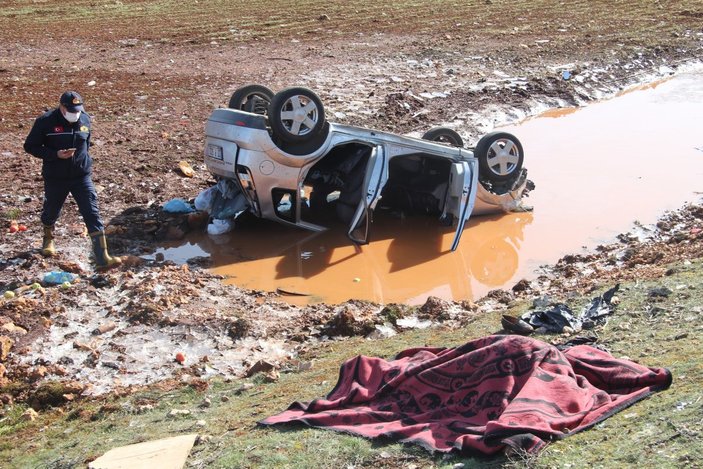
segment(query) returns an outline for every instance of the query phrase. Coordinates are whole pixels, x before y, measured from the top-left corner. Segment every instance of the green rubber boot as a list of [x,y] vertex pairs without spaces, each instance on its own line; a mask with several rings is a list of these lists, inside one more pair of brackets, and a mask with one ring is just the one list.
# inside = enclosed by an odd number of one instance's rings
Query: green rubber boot
[[54,241],[53,233],[54,227],[53,225],[43,225],[43,239],[42,243],[41,254],[46,257],[53,257],[56,253],[56,249]]
[[108,269],[120,265],[122,262],[120,258],[116,256],[112,256],[108,253],[106,236],[103,231],[90,233],[96,265],[100,269]]

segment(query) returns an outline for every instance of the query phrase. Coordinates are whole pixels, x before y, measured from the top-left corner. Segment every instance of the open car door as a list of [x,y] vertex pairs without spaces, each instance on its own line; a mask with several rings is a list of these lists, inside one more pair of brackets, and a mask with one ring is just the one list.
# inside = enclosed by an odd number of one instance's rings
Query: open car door
[[380,197],[382,190],[388,179],[388,166],[383,146],[378,145],[374,147],[368,160],[363,185],[364,191],[352,219],[347,235],[351,241],[357,244],[367,244],[369,241],[369,235],[371,219],[371,212],[375,207]]
[[452,164],[450,175],[449,188],[447,194],[443,216],[444,217],[451,213],[457,221],[457,226],[451,248],[451,252],[457,249],[464,227],[472,212],[476,195],[478,180],[477,160],[469,160]]

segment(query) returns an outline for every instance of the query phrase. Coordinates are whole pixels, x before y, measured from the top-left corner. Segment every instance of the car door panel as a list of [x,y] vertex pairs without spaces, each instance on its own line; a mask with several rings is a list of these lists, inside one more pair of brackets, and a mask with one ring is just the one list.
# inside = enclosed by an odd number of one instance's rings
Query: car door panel
[[470,160],[452,164],[447,203],[445,205],[445,210],[452,215],[457,221],[457,225],[454,238],[451,247],[451,251],[456,251],[465,225],[471,214],[475,200],[476,192],[478,181],[478,173],[475,161]]
[[[370,217],[370,213],[376,206],[380,197],[382,190],[388,179],[388,165],[383,147],[381,145],[374,147],[367,163],[365,176],[363,186],[365,189],[353,215],[347,235],[349,239],[358,244],[367,244],[369,236]],[[364,230],[360,231],[362,223],[364,226]]]

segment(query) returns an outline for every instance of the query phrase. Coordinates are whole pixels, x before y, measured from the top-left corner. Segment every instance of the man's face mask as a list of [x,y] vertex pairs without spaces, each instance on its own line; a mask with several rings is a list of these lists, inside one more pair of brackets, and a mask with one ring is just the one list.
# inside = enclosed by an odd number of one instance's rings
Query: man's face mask
[[79,117],[80,117],[81,111],[76,111],[78,112],[72,113],[67,111],[63,111],[63,115],[66,120],[70,123],[74,123],[78,121]]

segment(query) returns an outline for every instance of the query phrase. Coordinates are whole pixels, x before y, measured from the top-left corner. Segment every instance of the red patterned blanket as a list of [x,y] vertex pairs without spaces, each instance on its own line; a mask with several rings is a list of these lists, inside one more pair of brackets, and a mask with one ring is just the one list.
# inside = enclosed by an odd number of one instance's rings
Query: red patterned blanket
[[317,399],[307,404],[295,402],[284,412],[267,418],[259,423],[269,425],[294,421],[371,438],[384,436],[398,441],[418,444],[428,449],[445,452],[454,449],[492,454],[509,447],[536,452],[548,442],[588,428],[654,392],[668,388],[672,379],[668,369],[649,368],[627,360],[613,358],[610,354],[586,345],[579,345],[562,352],[552,345],[528,337],[496,335],[478,339],[455,348],[416,348],[403,351],[392,361],[361,355],[342,364],[338,383],[326,399]]

